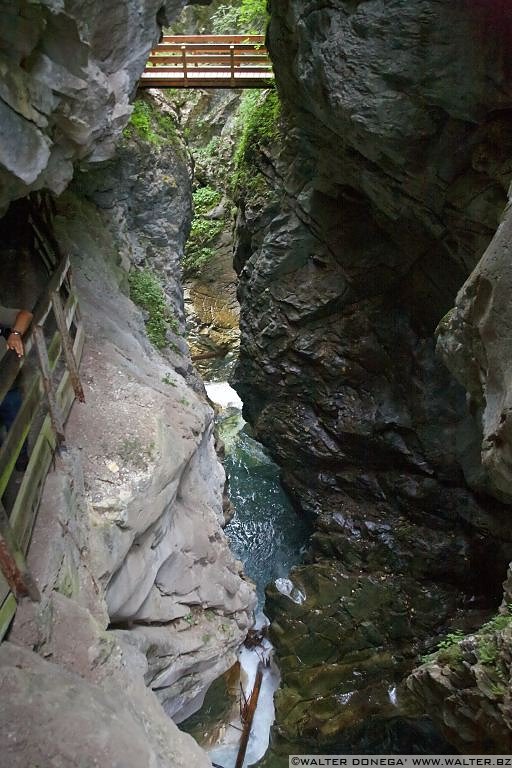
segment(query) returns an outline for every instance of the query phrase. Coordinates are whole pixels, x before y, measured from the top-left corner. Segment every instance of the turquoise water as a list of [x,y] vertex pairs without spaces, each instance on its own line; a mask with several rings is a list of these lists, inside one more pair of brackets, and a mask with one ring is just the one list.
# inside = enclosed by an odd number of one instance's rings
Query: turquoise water
[[244,564],[247,575],[256,583],[260,609],[264,609],[264,590],[266,585],[278,578],[286,578],[292,566],[300,562],[306,550],[311,531],[305,521],[297,516],[279,480],[279,468],[268,456],[261,445],[248,434],[239,410],[231,407],[223,410],[218,418],[218,432],[225,443],[226,453],[224,464],[229,483],[229,495],[235,510],[234,517],[225,529],[233,552]]

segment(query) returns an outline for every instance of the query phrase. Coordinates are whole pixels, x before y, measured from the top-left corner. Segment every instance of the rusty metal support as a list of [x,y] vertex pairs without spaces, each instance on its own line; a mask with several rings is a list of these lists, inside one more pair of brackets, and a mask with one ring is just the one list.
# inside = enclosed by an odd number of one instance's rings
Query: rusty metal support
[[2,503],[0,501],[0,568],[9,586],[17,598],[28,596],[33,602],[39,602],[41,598],[40,593],[35,581],[27,569],[23,554],[17,545],[12,532],[6,511]]
[[36,325],[33,330],[34,341],[38,354],[44,389],[47,397],[52,425],[59,443],[65,443],[64,425],[62,415],[56,399],[54,389],[52,383],[52,377],[44,335],[42,326]]
[[73,351],[72,341],[68,330],[61,299],[59,293],[56,291],[51,293],[51,300],[56,321],[61,337],[63,352],[76,398],[82,403],[86,402],[83,389],[80,378],[78,366]]

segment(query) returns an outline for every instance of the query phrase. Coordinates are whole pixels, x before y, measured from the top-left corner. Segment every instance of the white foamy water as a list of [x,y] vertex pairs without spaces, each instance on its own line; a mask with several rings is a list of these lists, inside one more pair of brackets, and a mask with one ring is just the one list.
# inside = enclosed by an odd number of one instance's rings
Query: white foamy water
[[[270,665],[264,669],[261,687],[246,754],[243,766],[249,766],[259,761],[264,755],[268,748],[270,733],[270,729],[275,717],[274,694],[279,685],[280,677],[278,670],[272,662],[272,644],[265,638],[261,646],[251,649],[243,647],[239,653],[244,694],[248,700],[253,688],[259,662],[269,660]],[[225,768],[234,768],[237,758],[242,726],[240,719],[236,717],[226,728],[220,743],[209,750],[209,756],[212,762]],[[267,619],[261,612],[257,618],[255,628],[259,628],[269,623]]]
[[213,382],[209,383],[205,383],[205,387],[210,400],[222,408],[226,408],[233,407],[241,410],[243,406],[242,401],[234,389],[226,382]]
[[[235,390],[226,382],[206,382],[205,386],[209,399],[223,411],[219,433],[226,450],[225,466],[230,480],[230,497],[237,512],[225,530],[233,551],[244,563],[247,572],[258,584],[260,607],[264,603],[263,587],[279,576],[285,576],[293,564],[299,560],[305,534],[294,538],[300,526],[294,512],[279,483],[279,471],[260,445],[243,431],[244,423],[241,412],[243,404]],[[264,668],[257,708],[254,717],[244,762],[244,768],[258,762],[266,753],[269,743],[271,726],[275,718],[274,695],[280,684],[280,673],[273,660],[273,646],[266,637],[260,646],[250,649],[243,647],[239,650],[240,676],[245,695],[248,699],[253,689],[259,662],[269,660],[269,665]],[[239,715],[231,713],[223,723],[217,743],[207,749],[211,761],[222,768],[234,768],[238,753],[242,726]],[[305,596],[290,582],[288,596],[296,602],[301,602]],[[260,610],[256,618],[255,629],[260,628],[270,623]]]

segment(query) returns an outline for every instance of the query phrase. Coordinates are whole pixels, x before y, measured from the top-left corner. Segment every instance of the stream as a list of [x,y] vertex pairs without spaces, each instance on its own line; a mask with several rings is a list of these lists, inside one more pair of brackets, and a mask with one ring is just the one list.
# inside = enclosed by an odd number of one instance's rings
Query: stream
[[[246,574],[256,583],[258,602],[255,629],[269,623],[264,614],[265,586],[274,580],[280,590],[298,600],[287,577],[291,567],[302,560],[310,535],[310,527],[297,516],[279,480],[279,468],[268,456],[262,446],[252,438],[242,416],[242,401],[226,381],[216,381],[205,384],[209,399],[219,407],[217,418],[217,430],[226,447],[224,464],[229,483],[229,493],[235,512],[225,531],[234,554],[243,562]],[[250,649],[243,646],[239,653],[240,671],[229,672],[211,686],[201,710],[180,726],[193,735],[208,752],[212,762],[224,768],[234,768],[240,740],[239,679],[247,698],[252,690],[259,661],[268,659],[270,665],[264,669],[262,685],[247,750],[244,766],[252,765],[262,758],[268,747],[271,726],[274,719],[273,697],[281,679],[274,659],[271,642],[265,638],[260,646]]]

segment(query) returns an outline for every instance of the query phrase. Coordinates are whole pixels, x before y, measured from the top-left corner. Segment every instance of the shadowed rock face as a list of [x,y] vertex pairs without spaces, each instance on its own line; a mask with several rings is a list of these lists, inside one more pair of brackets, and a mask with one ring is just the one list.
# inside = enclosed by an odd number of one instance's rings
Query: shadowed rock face
[[[413,1],[304,3],[288,0],[273,4],[269,41],[286,117],[287,145],[278,158],[261,157],[258,162],[273,194],[266,207],[245,199],[239,218],[236,262],[240,271],[242,351],[236,378],[251,423],[283,467],[285,482],[302,509],[318,521],[313,541],[315,564],[299,568],[293,577],[307,600],[300,606],[269,590],[270,611],[278,618],[273,633],[282,652],[283,686],[278,703],[280,735],[289,741],[340,747],[366,718],[387,716],[381,704],[368,708],[367,701],[387,701],[387,687],[394,684],[436,633],[445,631],[471,596],[497,599],[511,549],[508,510],[497,500],[468,491],[460,465],[460,425],[466,415],[465,393],[434,354],[434,330],[497,229],[511,176],[510,68],[512,11],[503,3]],[[295,677],[314,678],[326,662],[337,668],[310,699]],[[353,695],[342,702],[338,694],[365,689],[365,706]],[[387,600],[403,618],[378,615]],[[365,673],[352,679],[344,665]],[[291,703],[294,715],[283,719]],[[346,648],[347,632],[355,645]]]
[[0,4],[0,214],[11,200],[26,195],[32,190],[46,187],[57,193],[61,193],[73,176],[73,162],[83,159],[95,162],[109,158],[131,111],[129,102],[152,47],[159,37],[162,24],[176,16],[185,4],[184,0],[115,0],[106,5],[92,0],[85,2],[46,0],[35,2],[17,0]]
[[511,366],[510,261],[512,242],[512,218],[510,203],[495,237],[479,263],[457,296],[455,308],[446,315],[439,327],[438,350],[446,364],[468,392],[470,400],[470,413],[464,433],[466,440],[463,465],[467,481],[478,490],[485,490],[509,503],[512,499],[511,430],[510,422],[511,410],[510,400]]

